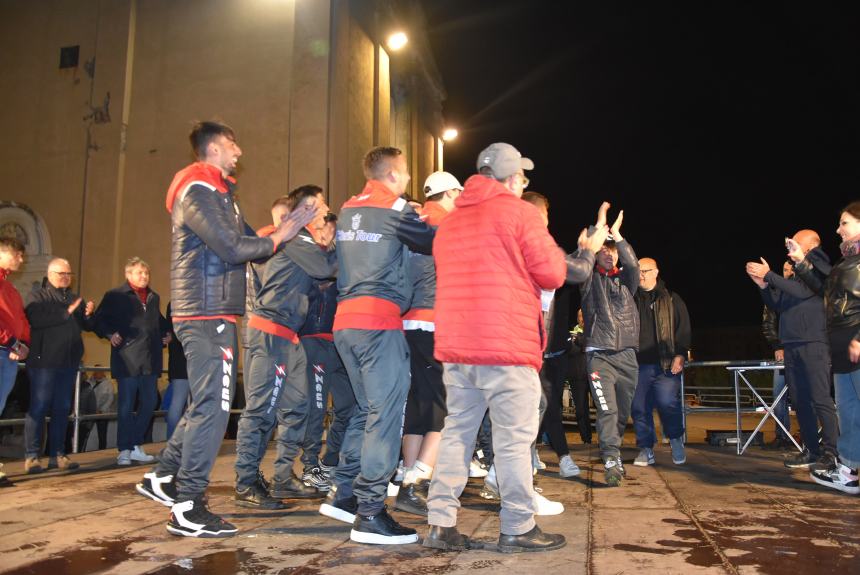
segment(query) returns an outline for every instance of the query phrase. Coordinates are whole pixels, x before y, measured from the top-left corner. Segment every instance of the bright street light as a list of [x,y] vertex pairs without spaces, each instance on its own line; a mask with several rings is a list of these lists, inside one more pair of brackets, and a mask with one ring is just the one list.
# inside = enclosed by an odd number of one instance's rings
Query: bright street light
[[393,51],[397,51],[404,47],[407,43],[408,39],[405,33],[401,31],[392,34],[388,37],[387,42],[388,47]]
[[448,128],[443,131],[442,139],[445,141],[450,141],[456,139],[458,135],[458,131],[453,128]]

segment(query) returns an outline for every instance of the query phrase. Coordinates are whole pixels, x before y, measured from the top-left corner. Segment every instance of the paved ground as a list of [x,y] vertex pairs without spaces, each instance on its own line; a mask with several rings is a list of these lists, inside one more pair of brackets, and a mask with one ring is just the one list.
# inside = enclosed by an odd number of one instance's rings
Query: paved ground
[[[689,421],[688,463],[682,467],[673,465],[666,446],[658,447],[656,467],[639,468],[628,465],[628,479],[621,488],[606,488],[594,447],[576,443],[572,454],[584,473],[571,481],[558,478],[555,455],[546,447],[540,451],[549,468],[537,479],[546,496],[564,502],[567,511],[559,516],[538,518],[543,530],[566,534],[568,546],[552,553],[505,555],[486,550],[449,554],[427,550],[419,545],[375,547],[350,543],[348,526],[317,515],[317,504],[296,502],[286,512],[252,512],[232,504],[233,442],[223,445],[209,492],[212,508],[240,527],[240,535],[227,540],[195,540],[173,537],[164,530],[168,510],[136,494],[132,486],[142,474],[143,468],[119,469],[112,465],[114,452],[98,452],[79,455],[82,469],[73,474],[15,475],[16,486],[0,490],[0,572],[57,575],[87,573],[227,574],[240,573],[256,574],[497,573],[600,574],[641,573],[860,573],[860,499],[817,487],[805,474],[783,469],[780,454],[755,448],[739,458],[732,447],[710,447],[703,443],[705,429],[731,429],[733,417],[696,415]],[[472,480],[463,498],[459,529],[476,538],[492,540],[498,536],[497,506],[478,498],[479,480]],[[426,528],[418,518],[396,512],[396,517],[424,533]],[[10,463],[6,470],[20,474],[21,463]],[[626,448],[625,460],[631,462],[637,451]]]

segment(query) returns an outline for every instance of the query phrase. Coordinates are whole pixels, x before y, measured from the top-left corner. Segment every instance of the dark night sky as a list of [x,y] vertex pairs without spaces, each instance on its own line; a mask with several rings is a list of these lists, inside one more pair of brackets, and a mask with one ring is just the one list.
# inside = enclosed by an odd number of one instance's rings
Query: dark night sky
[[837,218],[840,207],[860,197],[858,159],[859,20],[844,5],[725,2],[634,3],[479,0],[424,0],[429,37],[448,95],[443,111],[448,123],[459,127],[460,137],[445,147],[445,168],[464,180],[474,172],[477,153],[492,141],[508,141],[537,163],[530,188],[551,198],[551,231],[561,245],[572,251],[579,230],[592,221],[601,199],[625,210],[623,232],[640,256],[655,257],[669,286],[685,298],[696,326],[752,325],[760,321],[761,300],[743,270],[744,262],[763,255],[775,269],[781,268],[783,237],[805,227],[818,230],[831,257],[838,256]]

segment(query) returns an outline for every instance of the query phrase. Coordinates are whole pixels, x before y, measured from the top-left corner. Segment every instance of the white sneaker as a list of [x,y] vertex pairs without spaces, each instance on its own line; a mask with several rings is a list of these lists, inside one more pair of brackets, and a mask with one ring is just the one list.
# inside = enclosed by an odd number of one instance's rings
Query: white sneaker
[[535,515],[545,516],[562,514],[564,511],[564,507],[562,503],[549,500],[541,494],[535,491],[533,496],[536,509]]
[[406,469],[403,464],[403,460],[400,460],[396,470],[395,476],[393,480],[394,483],[398,484],[402,483],[406,472]]
[[400,486],[394,483],[390,482],[388,484],[387,492],[387,496],[390,497],[395,497],[397,496],[399,492]]
[[121,466],[131,466],[131,450],[121,450],[117,458],[117,464]]
[[469,472],[469,478],[479,478],[486,477],[488,473],[488,470],[481,466],[481,465],[477,460],[473,458],[470,463]]
[[131,460],[139,462],[148,463],[154,461],[155,457],[151,455],[146,454],[141,446],[135,445],[129,456]]
[[565,478],[577,476],[582,472],[569,455],[563,455],[559,461],[559,470],[560,477]]
[[536,448],[532,448],[532,461],[534,470],[546,470],[546,464],[540,460],[539,455]]
[[655,460],[654,453],[652,448],[641,448],[640,452],[634,460],[633,464],[636,466],[644,466],[655,465]]

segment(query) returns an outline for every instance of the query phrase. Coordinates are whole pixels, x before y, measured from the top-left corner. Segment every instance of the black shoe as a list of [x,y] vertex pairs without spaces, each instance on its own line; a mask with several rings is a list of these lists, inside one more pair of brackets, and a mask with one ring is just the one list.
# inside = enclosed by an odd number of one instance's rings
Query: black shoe
[[425,517],[428,515],[427,500],[421,485],[428,482],[424,481],[419,483],[412,483],[401,486],[397,495],[395,505],[395,509],[408,513]]
[[835,455],[830,453],[824,453],[808,467],[810,471],[825,471],[837,467],[837,459]]
[[262,471],[258,470],[258,480],[261,486],[268,492],[271,488],[271,483],[267,480]]
[[332,489],[328,494],[324,503],[320,505],[319,512],[320,514],[346,523],[353,524],[358,505],[356,497],[354,495],[344,498],[337,498],[336,494],[336,490]]
[[566,543],[565,537],[560,534],[544,534],[536,524],[533,529],[526,533],[521,535],[510,535],[500,534],[498,544],[499,551],[503,553],[530,552],[548,551],[558,549],[564,547]]
[[273,481],[270,488],[270,496],[279,499],[311,499],[320,498],[325,495],[315,488],[306,486],[301,480],[292,475],[287,481],[283,482]]
[[815,461],[815,459],[806,448],[802,452],[789,456],[784,459],[784,466],[791,469],[808,469]]
[[251,486],[243,489],[237,487],[234,499],[237,505],[244,507],[265,509],[272,510],[279,510],[286,509],[288,506],[278,499],[271,497],[268,492],[260,482],[258,482]]
[[350,536],[351,541],[369,544],[406,544],[418,542],[417,530],[401,526],[389,515],[385,506],[381,511],[375,515],[367,516],[356,513]]
[[473,548],[471,540],[467,537],[458,532],[457,527],[443,527],[431,525],[428,534],[423,540],[422,546],[447,551],[461,551],[468,550]]
[[154,472],[147,472],[140,483],[136,484],[136,491],[140,494],[168,507],[172,507],[177,496],[177,491],[173,475],[168,475],[160,477]]
[[194,499],[176,502],[172,507],[170,519],[166,526],[168,532],[180,536],[209,538],[234,536],[237,532],[237,528],[211,512],[208,508],[203,495]]

